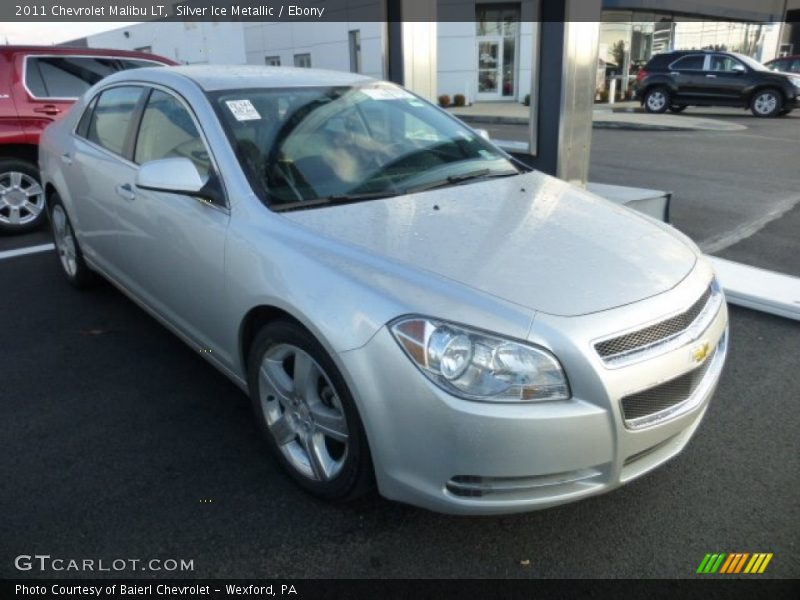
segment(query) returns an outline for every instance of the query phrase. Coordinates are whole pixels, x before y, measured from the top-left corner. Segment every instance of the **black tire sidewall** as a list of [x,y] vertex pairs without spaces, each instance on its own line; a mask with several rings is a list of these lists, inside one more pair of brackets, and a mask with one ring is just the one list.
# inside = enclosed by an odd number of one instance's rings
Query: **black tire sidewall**
[[[25,160],[13,158],[2,158],[0,161],[0,173],[15,172],[20,172],[31,177],[41,185],[41,178],[37,166]],[[32,221],[23,225],[11,225],[0,223],[0,233],[25,233],[39,228],[46,218],[47,208],[45,202],[45,209]]]
[[[253,410],[259,427],[271,452],[278,460],[287,474],[299,485],[312,494],[327,500],[344,501],[357,498],[372,487],[373,475],[370,454],[362,422],[351,393],[339,370],[329,355],[313,335],[300,325],[288,320],[277,320],[269,323],[262,327],[252,343],[248,359],[248,386]],[[283,454],[269,430],[259,397],[259,370],[263,357],[269,348],[280,343],[292,344],[305,351],[323,368],[334,387],[344,410],[349,433],[348,454],[341,472],[331,481],[322,482],[311,480],[295,470]]]

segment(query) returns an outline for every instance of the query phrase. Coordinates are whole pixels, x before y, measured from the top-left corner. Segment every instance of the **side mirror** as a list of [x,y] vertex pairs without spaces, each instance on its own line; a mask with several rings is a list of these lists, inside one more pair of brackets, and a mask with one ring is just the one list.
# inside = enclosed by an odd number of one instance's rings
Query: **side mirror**
[[736,64],[731,67],[732,72],[739,74],[745,73],[746,71],[745,67],[739,64]]
[[149,161],[140,166],[136,179],[136,186],[142,189],[194,196],[205,198],[212,200],[217,200],[214,190],[218,186],[212,186],[210,177],[201,175],[193,162],[187,158],[181,157],[176,157]]
[[474,129],[475,132],[481,137],[487,140],[491,140],[488,130],[484,129]]

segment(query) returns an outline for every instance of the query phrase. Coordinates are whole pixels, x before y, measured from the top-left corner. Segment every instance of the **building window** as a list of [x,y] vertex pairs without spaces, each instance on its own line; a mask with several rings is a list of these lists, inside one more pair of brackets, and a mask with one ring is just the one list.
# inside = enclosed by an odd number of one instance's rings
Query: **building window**
[[280,56],[269,56],[265,57],[265,64],[268,66],[279,66],[281,65],[281,61]]
[[311,68],[311,55],[308,53],[301,54],[294,54],[294,67]]
[[152,53],[152,46],[147,45],[149,46],[145,46],[134,48],[135,51],[146,53]]
[[361,51],[360,34],[360,30],[351,30],[349,33],[349,45],[350,67],[350,71],[354,73],[361,73],[362,71]]

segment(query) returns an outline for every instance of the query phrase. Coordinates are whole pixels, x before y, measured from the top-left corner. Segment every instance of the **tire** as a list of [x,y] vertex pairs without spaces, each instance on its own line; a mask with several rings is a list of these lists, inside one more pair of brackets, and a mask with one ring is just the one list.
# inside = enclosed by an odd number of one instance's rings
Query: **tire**
[[669,107],[669,111],[673,113],[680,113],[684,111],[687,107],[686,105],[673,105]]
[[56,248],[56,253],[61,269],[69,283],[78,289],[87,289],[96,283],[97,275],[87,266],[70,221],[59,195],[55,193],[50,196],[49,203],[51,228]]
[[664,86],[657,86],[647,90],[643,99],[645,110],[650,113],[664,113],[670,105],[669,98],[669,92]]
[[35,165],[23,160],[13,159],[0,159],[0,233],[23,233],[38,228],[46,217],[45,196],[41,186],[39,172]]
[[781,93],[777,89],[771,88],[767,88],[756,91],[751,98],[750,108],[753,115],[760,118],[769,118],[778,116],[782,109],[783,105],[783,98]]
[[[327,500],[344,501],[355,499],[372,489],[374,476],[368,445],[361,420],[349,389],[333,361],[321,345],[306,329],[291,321],[278,320],[265,325],[256,336],[249,353],[248,382],[252,404],[258,424],[272,453],[291,478],[302,488],[314,495]],[[302,363],[302,371],[295,370]]]

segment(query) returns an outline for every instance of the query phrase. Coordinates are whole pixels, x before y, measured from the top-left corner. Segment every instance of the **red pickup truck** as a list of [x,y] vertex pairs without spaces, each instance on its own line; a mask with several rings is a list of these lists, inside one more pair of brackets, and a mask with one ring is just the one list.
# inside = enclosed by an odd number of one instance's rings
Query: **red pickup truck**
[[103,49],[48,46],[0,46],[0,233],[13,233],[27,231],[38,226],[46,215],[44,194],[39,182],[38,165],[38,145],[40,134],[49,123],[64,116],[78,97],[99,80],[112,73],[124,69],[177,64],[171,60],[148,53]]

